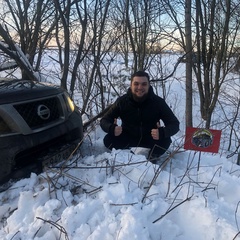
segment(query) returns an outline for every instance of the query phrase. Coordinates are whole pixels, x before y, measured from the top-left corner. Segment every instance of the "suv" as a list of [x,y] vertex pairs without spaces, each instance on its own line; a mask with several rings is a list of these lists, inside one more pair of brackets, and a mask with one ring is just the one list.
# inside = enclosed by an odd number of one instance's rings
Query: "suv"
[[0,79],[0,182],[4,182],[9,179],[19,175],[15,173],[30,166],[34,166],[40,172],[43,165],[53,161],[68,157],[70,153],[83,139],[83,127],[81,115],[65,90],[57,86],[44,83],[27,80],[9,79]]

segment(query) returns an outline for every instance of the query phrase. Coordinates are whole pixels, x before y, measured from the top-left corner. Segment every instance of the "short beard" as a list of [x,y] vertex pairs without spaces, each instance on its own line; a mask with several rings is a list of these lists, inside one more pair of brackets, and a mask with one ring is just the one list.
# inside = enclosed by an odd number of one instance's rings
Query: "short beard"
[[132,93],[132,94],[134,101],[135,101],[139,103],[144,102],[147,98],[148,94],[147,93],[142,96],[143,97],[138,97],[137,95]]

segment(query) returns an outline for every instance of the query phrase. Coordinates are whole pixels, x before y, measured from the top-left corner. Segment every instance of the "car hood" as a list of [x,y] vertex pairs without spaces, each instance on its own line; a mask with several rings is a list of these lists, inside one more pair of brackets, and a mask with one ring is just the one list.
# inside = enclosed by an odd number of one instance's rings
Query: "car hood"
[[64,91],[61,87],[46,83],[39,82],[28,80],[15,80],[17,79],[12,80],[0,79],[0,104],[5,104],[15,102],[19,102],[21,101],[47,97],[51,95],[56,95],[63,92]]

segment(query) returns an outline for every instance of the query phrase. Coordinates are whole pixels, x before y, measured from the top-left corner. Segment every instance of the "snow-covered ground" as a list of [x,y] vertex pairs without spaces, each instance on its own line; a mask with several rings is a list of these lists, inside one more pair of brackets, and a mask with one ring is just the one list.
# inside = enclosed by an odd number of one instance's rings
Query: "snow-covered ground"
[[219,154],[200,153],[182,150],[179,140],[175,139],[171,148],[172,154],[167,160],[167,164],[163,169],[146,161],[145,153],[142,149],[134,154],[127,150],[115,150],[111,152],[105,149],[102,142],[104,134],[97,124],[94,131],[86,137],[77,155],[64,164],[65,168],[61,169],[49,169],[39,175],[32,174],[30,178],[24,179],[17,182],[8,189],[0,194],[0,239],[7,240],[25,239],[46,240],[64,239],[75,240],[116,240],[149,240],[221,240],[240,239],[240,211],[239,207],[240,197],[240,167]]
[[[115,150],[111,152],[104,148],[102,140],[104,135],[98,124],[90,131],[86,133],[83,143],[74,157],[63,163],[63,168],[50,168],[40,175],[32,174],[30,178],[23,179],[15,183],[8,189],[0,193],[0,240],[57,240],[61,239],[76,240],[219,240],[227,240],[240,239],[240,166],[236,165],[237,154],[230,158],[225,157],[230,153],[225,150],[229,142],[228,122],[222,117],[230,115],[235,111],[222,107],[230,113],[223,114],[221,108],[217,105],[213,120],[215,129],[224,129],[222,136],[219,154],[202,153],[183,150],[185,130],[184,124],[185,120],[185,67],[183,63],[178,69],[175,75],[168,84],[166,100],[180,121],[181,130],[174,138],[170,149],[172,154],[164,158],[164,169],[157,165],[153,165],[146,160],[146,153],[141,149],[134,154],[129,150]],[[198,93],[194,92],[193,108],[194,127],[205,127],[200,117]],[[239,90],[231,83],[232,88],[227,92],[236,91],[239,95]],[[76,94],[75,99],[81,105],[78,101]]]

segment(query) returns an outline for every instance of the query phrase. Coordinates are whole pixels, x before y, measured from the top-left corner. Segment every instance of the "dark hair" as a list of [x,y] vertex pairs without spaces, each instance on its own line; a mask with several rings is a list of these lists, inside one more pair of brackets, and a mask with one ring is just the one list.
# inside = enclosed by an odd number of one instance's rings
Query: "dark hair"
[[137,76],[140,77],[147,77],[147,80],[150,81],[150,79],[148,73],[147,73],[143,71],[138,71],[134,73],[131,77],[131,83],[133,79],[133,78]]

